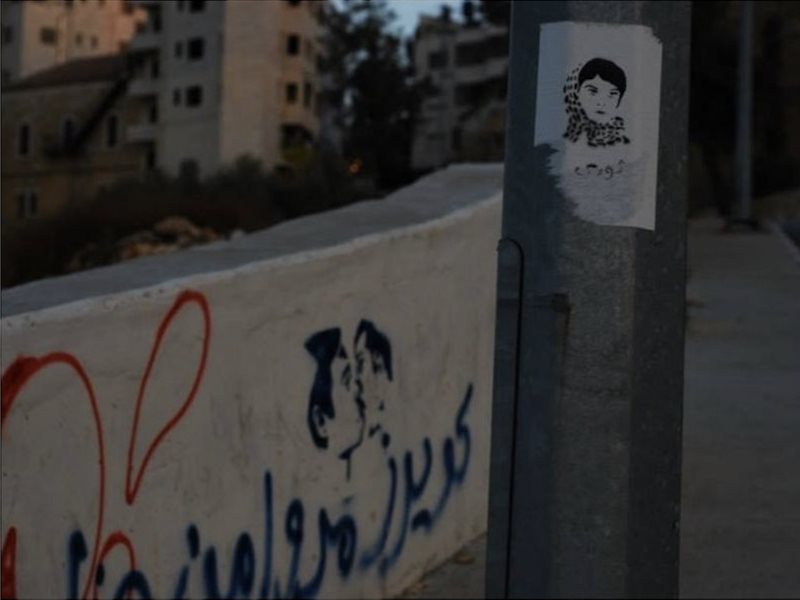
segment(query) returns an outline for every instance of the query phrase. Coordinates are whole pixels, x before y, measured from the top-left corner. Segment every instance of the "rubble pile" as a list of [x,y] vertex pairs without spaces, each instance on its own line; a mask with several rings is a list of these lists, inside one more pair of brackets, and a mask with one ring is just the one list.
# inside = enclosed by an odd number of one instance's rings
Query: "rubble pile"
[[146,256],[166,254],[194,245],[215,241],[223,237],[211,228],[197,226],[185,217],[177,216],[170,216],[158,222],[150,229],[138,231],[104,247],[96,243],[90,243],[74,254],[67,266],[67,272],[73,272]]

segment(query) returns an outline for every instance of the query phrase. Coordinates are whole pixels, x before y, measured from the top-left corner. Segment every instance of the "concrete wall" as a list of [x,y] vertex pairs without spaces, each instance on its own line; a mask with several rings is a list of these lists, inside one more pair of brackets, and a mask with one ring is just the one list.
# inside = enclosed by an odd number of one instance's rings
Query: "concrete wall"
[[494,322],[495,248],[500,231],[500,168],[487,165],[448,168],[386,199],[294,221],[248,238],[14,288],[2,295],[3,597],[58,597],[82,595],[121,596],[126,586],[144,597],[376,597],[396,594],[485,528]]

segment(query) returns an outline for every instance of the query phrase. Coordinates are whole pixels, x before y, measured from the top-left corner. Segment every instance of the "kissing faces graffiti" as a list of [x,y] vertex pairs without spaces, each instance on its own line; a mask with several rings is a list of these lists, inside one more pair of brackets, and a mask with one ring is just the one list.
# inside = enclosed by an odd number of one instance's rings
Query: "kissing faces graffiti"
[[[396,376],[391,338],[369,320],[361,320],[351,338],[345,338],[339,328],[324,329],[308,337],[303,347],[311,357],[307,376],[312,384],[304,417],[310,434],[309,446],[348,466],[355,452],[366,452],[371,441],[380,467],[357,490],[369,490],[368,497],[337,498],[321,494],[279,493],[293,485],[268,464],[256,465],[249,479],[258,498],[256,514],[248,514],[246,528],[224,532],[237,504],[231,493],[222,494],[222,506],[212,513],[202,502],[185,512],[185,496],[178,483],[158,478],[155,467],[167,446],[179,441],[188,461],[196,460],[191,445],[208,442],[187,431],[187,419],[202,408],[210,373],[222,366],[212,360],[212,312],[206,297],[195,290],[180,293],[155,329],[149,354],[135,380],[126,461],[118,463],[108,448],[121,419],[113,414],[119,405],[103,397],[91,371],[74,354],[58,351],[39,356],[19,356],[2,375],[2,426],[4,450],[34,403],[38,405],[36,381],[49,375],[74,379],[86,400],[84,409],[94,435],[86,442],[96,449],[96,487],[87,492],[85,515],[66,506],[60,494],[38,498],[67,530],[54,536],[46,518],[18,519],[25,510],[25,498],[3,496],[2,599],[28,597],[36,585],[58,586],[51,596],[135,598],[236,597],[287,598],[315,597],[334,581],[342,584],[372,574],[384,579],[402,557],[412,539],[435,531],[458,489],[465,483],[471,459],[473,440],[468,418],[474,389],[470,383],[445,420],[446,429],[435,434],[389,437],[386,416]],[[154,397],[154,379],[165,372],[166,347],[177,339],[197,341],[197,362],[189,360],[184,394],[158,419],[147,409],[168,399]],[[160,508],[173,505],[185,519],[154,538],[147,530],[154,516],[142,509],[142,495],[157,500]],[[33,563],[55,561],[64,578],[57,581],[35,581]],[[67,489],[73,472],[56,473],[55,489]],[[15,469],[15,455],[4,457],[4,476]],[[171,540],[172,553],[165,552],[155,540]],[[7,504],[16,506],[9,519],[5,519]],[[43,549],[29,544],[33,538],[46,545]],[[57,428],[52,441],[58,445]],[[344,478],[353,476],[345,467]]]
[[[134,505],[150,463],[158,448],[177,427],[195,400],[205,373],[211,334],[211,317],[206,297],[196,291],[185,291],[179,295],[158,326],[139,386],[131,425],[123,492],[125,504]],[[91,546],[87,545],[85,535],[73,533],[68,540],[69,558],[67,562],[67,597],[77,597],[82,590],[82,597],[96,596],[98,586],[102,583],[104,571],[103,561],[118,546],[126,551],[131,573],[136,573],[136,552],[128,534],[118,530],[108,534],[105,520],[107,499],[107,484],[109,465],[106,455],[106,433],[98,399],[90,376],[80,361],[73,354],[57,351],[40,357],[20,356],[2,374],[2,419],[3,441],[7,439],[6,427],[20,394],[33,380],[52,368],[65,365],[81,382],[89,407],[95,436],[98,471],[97,482],[96,514]],[[202,319],[201,350],[198,362],[184,399],[174,414],[169,417],[147,446],[137,467],[136,463],[136,449],[139,444],[142,407],[148,392],[152,373],[165,339],[179,315],[193,307],[199,310]],[[13,523],[4,532],[2,555],[2,598],[17,598],[17,548],[26,532],[18,530]],[[79,587],[79,565],[89,559],[89,571]],[[139,577],[127,577],[131,588],[138,586]]]
[[316,362],[316,373],[310,390],[307,418],[311,438],[317,447],[330,452],[346,463],[346,478],[350,478],[352,454],[368,439],[379,437],[383,448],[388,447],[392,437],[385,431],[381,417],[386,407],[388,385],[393,379],[391,342],[371,321],[362,320],[358,326],[350,348],[345,348],[340,328],[331,328],[316,333],[307,340],[305,346]]

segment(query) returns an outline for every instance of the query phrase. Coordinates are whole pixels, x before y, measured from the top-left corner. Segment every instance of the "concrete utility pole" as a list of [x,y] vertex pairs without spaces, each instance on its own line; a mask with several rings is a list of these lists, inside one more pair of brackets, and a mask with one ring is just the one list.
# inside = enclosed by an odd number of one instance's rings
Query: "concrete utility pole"
[[[486,589],[489,598],[556,597],[676,597],[678,585],[685,280],[690,7],[689,2],[615,1],[609,2],[513,2],[502,239],[499,245],[497,315],[489,528]],[[623,118],[599,129],[587,121],[607,119],[610,110]],[[550,144],[535,142],[548,136],[547,129],[558,132]],[[606,104],[590,104],[607,93]],[[656,180],[640,177],[641,168]]]

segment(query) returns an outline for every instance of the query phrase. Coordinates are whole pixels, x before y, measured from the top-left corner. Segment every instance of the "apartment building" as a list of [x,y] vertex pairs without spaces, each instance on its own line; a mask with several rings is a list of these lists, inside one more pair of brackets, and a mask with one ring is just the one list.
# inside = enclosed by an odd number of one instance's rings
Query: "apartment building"
[[428,17],[422,16],[416,31],[413,57],[419,79],[429,79],[438,91],[424,102],[412,149],[412,167],[421,170],[434,169],[454,161],[467,160],[503,160],[505,102],[508,62],[508,32],[505,27],[479,22],[464,24],[440,17]]
[[130,40],[138,23],[144,18],[142,11],[138,11],[125,0],[42,0],[34,1],[2,0],[0,22],[2,26],[2,82],[6,84],[71,60],[105,55],[121,51]]
[[148,158],[141,147],[126,143],[125,132],[128,124],[140,122],[148,114],[148,106],[125,93],[128,83],[138,68],[129,55],[115,54],[71,60],[4,86],[2,97],[2,219],[5,224],[15,223],[38,217],[55,215],[72,205],[93,198],[103,186],[109,186],[122,179],[138,178],[149,167]]
[[152,105],[146,120],[130,129],[130,142],[146,145],[153,162],[167,174],[191,173],[200,176],[208,175],[246,155],[259,159],[267,169],[286,163],[289,150],[308,144],[317,136],[319,129],[318,109],[320,88],[318,61],[322,51],[320,38],[325,1],[277,0],[265,2],[234,0],[215,2],[200,0],[136,0],[135,4],[146,11],[147,19],[139,28],[129,47],[131,54],[146,57],[148,68],[130,84],[129,94],[144,99]]

